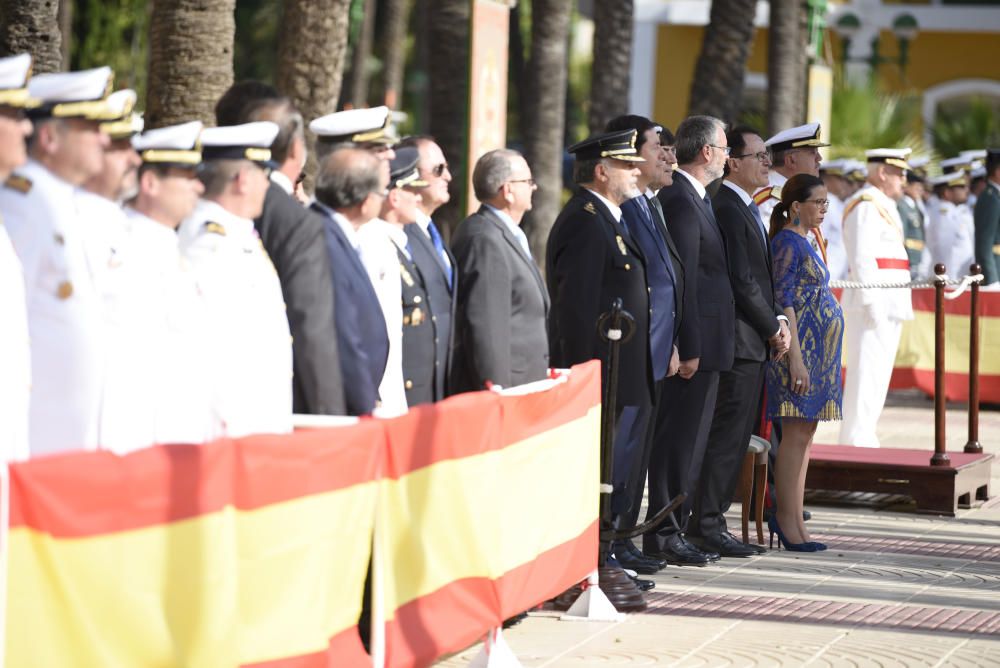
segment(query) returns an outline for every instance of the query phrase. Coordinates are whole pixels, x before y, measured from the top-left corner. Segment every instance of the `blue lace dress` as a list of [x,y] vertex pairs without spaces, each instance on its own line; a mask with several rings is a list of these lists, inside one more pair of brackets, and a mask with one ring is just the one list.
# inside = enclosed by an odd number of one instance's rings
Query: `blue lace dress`
[[794,310],[803,362],[809,374],[811,386],[808,394],[798,395],[790,390],[789,354],[777,362],[769,361],[767,371],[767,393],[768,415],[772,419],[785,417],[817,421],[840,420],[842,415],[841,353],[844,324],[842,309],[829,288],[829,271],[807,240],[793,231],[785,229],[777,233],[772,241],[772,251],[776,298],[782,309],[790,307]]

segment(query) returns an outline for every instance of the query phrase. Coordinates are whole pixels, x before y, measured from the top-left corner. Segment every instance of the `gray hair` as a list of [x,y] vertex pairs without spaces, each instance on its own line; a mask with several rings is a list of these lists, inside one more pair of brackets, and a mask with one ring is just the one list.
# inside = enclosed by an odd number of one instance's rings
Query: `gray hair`
[[579,159],[575,160],[573,170],[573,182],[576,184],[592,183],[594,181],[596,168],[605,159],[601,158],[594,158],[592,159]]
[[694,163],[698,154],[705,145],[713,144],[718,129],[726,130],[726,124],[718,118],[704,115],[687,116],[677,128],[675,146],[678,163],[682,165]]
[[519,152],[509,149],[495,149],[484,154],[477,162],[473,171],[472,180],[473,187],[476,198],[481,201],[487,201],[495,197],[504,184],[509,180],[513,170],[511,164],[515,158],[522,157]]
[[315,188],[316,199],[323,204],[335,210],[340,210],[361,204],[369,194],[380,191],[382,170],[381,161],[369,152],[363,149],[339,146],[321,161]]
[[203,197],[209,199],[217,197],[223,193],[227,186],[248,162],[244,160],[206,160],[199,165],[198,176],[204,186],[205,190]]

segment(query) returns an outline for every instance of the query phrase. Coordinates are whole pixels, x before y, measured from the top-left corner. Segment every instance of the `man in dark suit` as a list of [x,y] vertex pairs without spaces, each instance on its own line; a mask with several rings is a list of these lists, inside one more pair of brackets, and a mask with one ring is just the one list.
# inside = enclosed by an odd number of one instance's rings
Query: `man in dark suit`
[[477,161],[472,178],[475,195],[483,203],[479,210],[459,224],[453,239],[456,266],[461,276],[456,308],[456,339],[452,379],[456,392],[482,390],[489,382],[507,388],[547,378],[549,362],[546,322],[550,302],[541,276],[530,255],[526,238],[519,226],[525,212],[531,208],[531,198],[535,187],[528,164],[519,153],[505,148],[487,152]]
[[731,152],[726,165],[726,177],[713,200],[714,211],[725,241],[732,289],[736,305],[735,358],[731,369],[721,371],[717,399],[700,479],[696,487],[689,536],[704,549],[730,557],[745,557],[764,552],[763,548],[742,543],[728,532],[724,515],[730,504],[753,427],[757,419],[766,361],[771,350],[780,355],[788,350],[790,338],[786,317],[775,301],[769,244],[765,227],[751,193],[767,185],[770,160],[761,138],[752,128],[738,127],[728,133],[727,138]]
[[632,504],[634,480],[638,477],[649,421],[653,412],[654,381],[649,347],[650,335],[649,322],[650,294],[647,290],[645,257],[633,234],[627,229],[620,206],[641,194],[636,182],[641,174],[637,165],[644,159],[635,150],[637,131],[630,129],[595,136],[568,149],[575,155],[574,181],[580,186],[556,219],[548,240],[546,265],[548,286],[554,304],[549,319],[549,336],[554,366],[565,367],[593,359],[601,359],[607,388],[608,343],[598,336],[597,321],[619,297],[635,321],[634,335],[620,347],[616,405],[604,407],[616,413],[616,428],[613,445],[612,512],[621,527]]
[[674,514],[672,523],[643,536],[643,552],[678,565],[703,565],[718,558],[718,553],[706,553],[687,542],[684,536],[714,411],[720,371],[731,369],[734,349],[734,305],[724,241],[704,187],[722,175],[728,149],[723,122],[709,116],[693,116],[684,120],[676,131],[676,151],[679,167],[674,173],[672,186],[662,188],[658,194],[667,226],[680,254],[685,270],[685,316],[681,322],[678,335],[680,369],[677,375],[667,379],[654,437],[657,443],[650,460],[650,491],[648,517],[655,515],[676,494],[687,493],[689,498]]
[[[666,152],[661,148],[659,134],[663,129],[646,118],[634,115],[624,115],[611,120],[606,126],[605,131],[636,130],[636,149],[645,162],[638,163],[639,173],[637,188],[643,194],[622,203],[623,221],[644,256],[649,300],[649,348],[654,384],[653,415],[659,400],[663,381],[677,372],[679,360],[675,342],[683,293],[683,271],[678,254],[654,202],[653,187],[660,188],[665,177],[673,167],[667,163]],[[628,485],[631,493],[630,506],[622,519],[623,526],[635,526],[642,501],[653,437],[654,420],[650,419],[645,440]],[[613,548],[615,555],[621,565],[644,574],[656,573],[666,562],[645,557],[629,539],[617,541]]]
[[413,261],[419,269],[423,289],[427,294],[435,345],[435,354],[432,361],[435,373],[432,401],[437,401],[454,392],[447,387],[454,343],[455,296],[459,275],[455,270],[456,260],[432,218],[434,212],[450,200],[449,185],[452,177],[442,149],[430,136],[408,136],[399,144],[399,148],[412,147],[418,150],[420,179],[428,184],[422,191],[420,209],[417,224],[406,226]]
[[262,213],[253,223],[278,274],[287,310],[293,350],[293,410],[297,413],[339,415],[347,414],[334,319],[334,293],[328,257],[324,249],[322,221],[293,197],[294,185],[305,165],[306,153],[303,120],[288,98],[272,87],[259,82],[248,81],[235,84],[220,99],[216,106],[216,121],[219,126],[236,125],[253,121],[270,121],[279,125],[279,133],[271,148],[272,159],[280,165],[272,174]]
[[378,388],[386,367],[389,345],[385,320],[371,282],[361,261],[356,236],[357,230],[377,215],[385,198],[388,178],[385,162],[372,152],[355,148],[337,148],[321,161],[316,183],[314,210],[321,214],[324,224],[326,247],[331,262],[335,290],[337,334],[341,355],[341,364],[348,415],[369,415],[379,403]]

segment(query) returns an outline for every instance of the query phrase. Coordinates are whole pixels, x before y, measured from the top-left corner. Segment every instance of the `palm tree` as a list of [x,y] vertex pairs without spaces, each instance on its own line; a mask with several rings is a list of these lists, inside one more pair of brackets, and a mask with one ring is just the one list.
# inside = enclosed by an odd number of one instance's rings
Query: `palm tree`
[[463,202],[467,179],[466,142],[467,117],[470,2],[466,0],[428,0],[426,7],[428,16],[433,17],[428,23],[428,64],[430,84],[429,91],[429,131],[443,151],[448,161],[453,178],[450,185],[451,201],[434,213],[439,226],[443,223],[450,229],[464,217]]
[[194,119],[210,124],[214,122],[214,104],[233,82],[233,57],[235,25],[235,0],[156,0],[152,5],[149,33],[150,47],[149,73],[146,103],[146,126],[154,128]]
[[633,9],[633,0],[600,0],[594,3],[594,20],[595,26],[589,116],[588,124],[591,133],[601,132],[609,120],[627,112],[630,80]]
[[351,61],[346,88],[346,100],[353,108],[364,108],[368,106],[368,97],[370,78],[370,71],[369,64],[371,60],[374,37],[375,15],[375,0],[358,0],[361,11],[361,15],[351,53]]
[[60,25],[58,19],[59,3],[51,0],[0,0],[0,55],[13,55],[27,52],[33,55],[33,72],[38,73],[60,71],[62,64]]
[[865,86],[846,85],[839,77],[835,84],[832,97],[830,138],[831,146],[830,153],[832,157],[850,157],[864,160],[864,150],[879,147],[909,147],[917,154],[929,155],[929,150],[922,139],[920,131],[920,101],[913,95],[881,92],[872,82]]
[[689,107],[689,115],[704,114],[714,116],[729,123],[734,121],[740,109],[745,69],[754,33],[753,23],[757,0],[712,0],[710,19],[703,40],[692,83]]
[[[347,48],[350,0],[285,0],[279,40],[276,80],[277,87],[290,98],[307,122],[336,110],[340,91]],[[307,175],[306,188],[311,190],[312,176],[316,167],[314,151],[310,151],[306,171]]]
[[561,167],[564,153],[565,105],[566,100],[568,40],[572,0],[533,0],[530,60],[524,72],[526,86],[521,104],[526,156],[538,186],[533,198],[533,207],[524,223],[535,259],[545,258],[545,245],[552,225],[559,211],[562,191]]
[[384,33],[382,41],[383,47],[384,77],[384,89],[383,102],[388,106],[395,109],[402,108],[403,81],[406,50],[406,30],[411,8],[411,0],[385,0],[384,7],[385,12]]
[[806,108],[807,38],[805,5],[798,0],[770,0],[770,25],[768,47],[768,89],[767,108],[768,134],[773,134],[783,129],[796,126],[804,122]]

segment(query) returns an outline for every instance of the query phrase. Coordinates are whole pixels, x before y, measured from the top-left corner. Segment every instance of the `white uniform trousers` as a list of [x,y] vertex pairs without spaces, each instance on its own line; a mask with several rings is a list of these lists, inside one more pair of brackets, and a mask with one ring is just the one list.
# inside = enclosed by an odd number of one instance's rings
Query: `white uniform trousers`
[[839,444],[878,448],[880,444],[876,432],[878,421],[884,406],[900,338],[902,321],[886,317],[873,326],[869,321],[864,310],[845,311],[846,321],[847,368],[843,399],[843,417],[839,440]]

